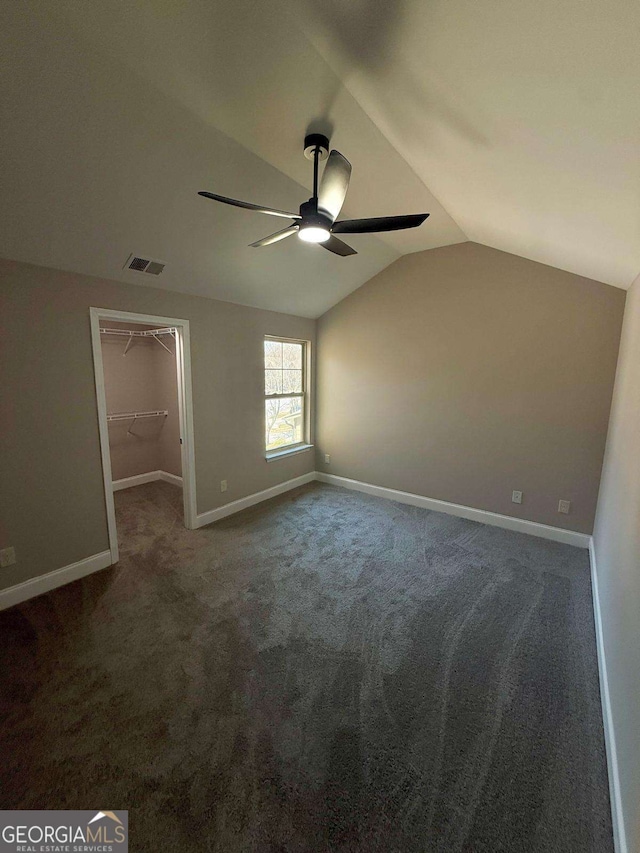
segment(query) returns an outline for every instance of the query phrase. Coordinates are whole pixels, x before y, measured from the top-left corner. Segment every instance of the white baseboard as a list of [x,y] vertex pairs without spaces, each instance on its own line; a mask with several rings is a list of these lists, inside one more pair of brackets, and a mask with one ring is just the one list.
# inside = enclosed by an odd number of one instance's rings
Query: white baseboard
[[317,479],[317,473],[313,471],[299,477],[289,480],[267,489],[229,503],[210,511],[197,515],[195,524],[197,528],[207,525],[288,491]]
[[112,481],[112,485],[113,491],[116,491],[141,485],[156,481],[160,479],[160,471],[154,471]]
[[593,538],[590,539],[589,550],[591,569],[592,592],[599,673],[600,687],[606,751],[614,837],[614,846],[616,853],[628,853],[621,794],[615,734],[608,681],[608,677],[599,594],[597,566]]
[[179,476],[162,470],[158,472],[160,480],[182,487],[183,483],[183,477]]
[[495,513],[370,484],[321,472],[310,472],[304,475],[201,514],[196,517],[196,527],[202,527],[304,484],[316,480],[363,492],[371,495],[484,523],[587,549],[591,539],[590,535]]
[[513,517],[413,494],[321,472],[315,472],[317,480],[383,498],[476,521],[482,523],[528,534],[587,549],[591,538],[589,535]]
[[116,491],[133,487],[160,480],[182,486],[183,482],[182,477],[160,470],[149,472],[113,481],[112,484],[113,491]]
[[0,610],[13,606],[81,578],[112,565],[111,552],[107,550],[66,566],[0,591]]

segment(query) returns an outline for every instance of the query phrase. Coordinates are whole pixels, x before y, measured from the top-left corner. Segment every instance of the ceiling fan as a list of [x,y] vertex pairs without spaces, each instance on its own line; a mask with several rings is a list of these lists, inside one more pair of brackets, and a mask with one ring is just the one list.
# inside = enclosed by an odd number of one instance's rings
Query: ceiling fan
[[[249,245],[256,248],[267,246],[295,234],[305,242],[319,244],[333,253],[344,257],[357,254],[355,250],[334,235],[339,234],[378,233],[413,228],[423,224],[429,213],[409,215],[336,221],[344,202],[350,181],[351,165],[345,157],[336,150],[329,151],[329,140],[325,135],[313,133],[305,136],[304,155],[314,163],[313,196],[306,202],[302,203],[297,214],[265,207],[204,191],[197,194],[226,204],[292,220],[293,224]],[[319,182],[319,161],[327,160],[322,176]]]

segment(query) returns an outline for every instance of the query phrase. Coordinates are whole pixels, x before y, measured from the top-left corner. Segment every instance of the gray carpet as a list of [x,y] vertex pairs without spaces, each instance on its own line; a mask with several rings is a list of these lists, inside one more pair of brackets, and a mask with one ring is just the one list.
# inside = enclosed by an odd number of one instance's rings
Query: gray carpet
[[115,494],[123,554],[119,565],[0,614],[1,670],[0,788],[3,808],[128,809],[132,851],[330,851],[474,853],[610,853],[612,844],[587,552],[577,549],[315,483],[196,532],[181,527],[181,494],[174,486],[156,482]]

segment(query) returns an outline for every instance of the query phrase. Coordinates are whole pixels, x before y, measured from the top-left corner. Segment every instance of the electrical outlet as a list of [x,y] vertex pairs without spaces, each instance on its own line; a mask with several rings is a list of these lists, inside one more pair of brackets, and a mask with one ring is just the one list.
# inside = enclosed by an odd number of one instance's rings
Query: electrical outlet
[[16,555],[14,547],[8,547],[0,551],[0,568],[5,568],[17,563]]
[[512,493],[512,502],[516,504],[522,504],[523,496],[523,492],[521,491],[514,490]]
[[331,457],[328,453],[324,455],[324,460],[326,464],[330,464],[331,460]]
[[558,509],[558,513],[569,514],[570,510],[571,502],[568,500],[559,500]]
[[220,491],[222,492],[226,492],[227,490],[227,480],[221,480],[220,485]]

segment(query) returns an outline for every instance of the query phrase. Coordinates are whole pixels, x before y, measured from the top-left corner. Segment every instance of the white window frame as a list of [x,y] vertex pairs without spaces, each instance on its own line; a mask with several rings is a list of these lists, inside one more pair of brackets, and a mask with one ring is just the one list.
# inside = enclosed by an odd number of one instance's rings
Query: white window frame
[[[267,394],[263,390],[263,446],[266,460],[269,461],[310,449],[314,446],[310,443],[311,405],[310,385],[311,367],[311,344],[309,340],[267,334],[263,336],[262,349],[262,383],[264,388],[265,382],[264,341],[275,341],[285,343],[294,343],[303,345],[302,370],[302,393],[293,393],[289,392],[277,394]],[[270,450],[266,450],[266,401],[270,399],[290,398],[299,396],[302,400],[303,414],[303,439],[299,442]]]

